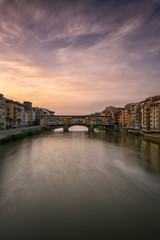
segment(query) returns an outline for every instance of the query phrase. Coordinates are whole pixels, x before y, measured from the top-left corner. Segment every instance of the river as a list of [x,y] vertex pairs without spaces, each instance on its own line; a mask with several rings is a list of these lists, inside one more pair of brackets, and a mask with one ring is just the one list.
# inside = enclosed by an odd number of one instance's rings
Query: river
[[7,240],[14,239],[19,240],[59,239],[57,240],[70,239],[80,239],[85,240],[90,239],[103,240],[156,240],[160,239],[160,141],[152,139],[152,140],[131,134],[96,132],[94,133],[88,133],[85,128],[79,128],[73,127],[68,133],[64,133],[60,130],[39,135],[8,143],[0,146],[0,240]]

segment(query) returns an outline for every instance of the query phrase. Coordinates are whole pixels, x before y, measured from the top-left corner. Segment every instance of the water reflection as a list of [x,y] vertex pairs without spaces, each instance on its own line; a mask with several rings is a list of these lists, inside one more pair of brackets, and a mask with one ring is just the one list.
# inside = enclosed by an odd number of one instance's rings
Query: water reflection
[[69,133],[63,133],[60,129],[52,132],[10,143],[0,146],[0,239],[59,239],[104,239],[115,240],[124,239],[129,240],[136,239],[158,239],[159,235],[160,209],[159,205],[160,199],[160,146],[159,142],[128,134],[96,132],[94,133],[88,133],[85,128],[79,128],[75,130],[73,127]]
[[134,152],[138,155],[134,157],[137,159],[138,158],[141,165],[147,170],[160,173],[160,140],[156,139],[150,139],[140,136],[136,136],[132,134],[128,133],[129,134],[124,133],[112,132],[108,132],[107,135],[105,131],[101,131],[97,133],[91,133],[90,132],[89,137],[93,139],[95,138],[98,139],[126,148],[134,149]]

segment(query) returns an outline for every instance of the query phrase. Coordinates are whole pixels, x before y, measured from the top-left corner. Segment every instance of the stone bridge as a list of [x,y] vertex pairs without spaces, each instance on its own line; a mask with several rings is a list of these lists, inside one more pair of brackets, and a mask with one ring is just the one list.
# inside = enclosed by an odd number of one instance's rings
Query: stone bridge
[[55,115],[51,116],[45,116],[42,118],[40,123],[41,127],[45,128],[50,127],[62,127],[66,133],[70,127],[75,126],[84,126],[88,128],[88,131],[94,131],[94,128],[99,127],[109,127],[107,126],[113,127],[113,125],[112,121],[109,117],[103,116],[81,116],[61,115]]

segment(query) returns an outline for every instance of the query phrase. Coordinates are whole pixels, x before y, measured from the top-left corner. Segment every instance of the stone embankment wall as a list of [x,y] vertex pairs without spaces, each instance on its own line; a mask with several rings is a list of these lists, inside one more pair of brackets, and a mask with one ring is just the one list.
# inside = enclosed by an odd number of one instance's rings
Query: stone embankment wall
[[144,137],[153,138],[160,139],[160,134],[144,134]]
[[0,139],[5,138],[11,135],[21,134],[22,133],[34,130],[39,130],[42,128],[39,126],[31,126],[33,127],[28,127],[15,129],[7,130],[0,131]]

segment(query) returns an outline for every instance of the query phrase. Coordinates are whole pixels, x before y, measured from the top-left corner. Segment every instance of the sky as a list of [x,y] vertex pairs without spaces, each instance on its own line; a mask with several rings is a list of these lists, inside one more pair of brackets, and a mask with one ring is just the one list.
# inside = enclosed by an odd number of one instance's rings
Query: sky
[[141,101],[147,97],[160,94],[160,0],[57,0],[0,0],[0,91],[5,97],[19,101],[30,101],[36,106],[48,108],[55,111],[56,114],[86,114],[101,111],[107,106],[114,105],[112,106],[121,107],[128,103]]

